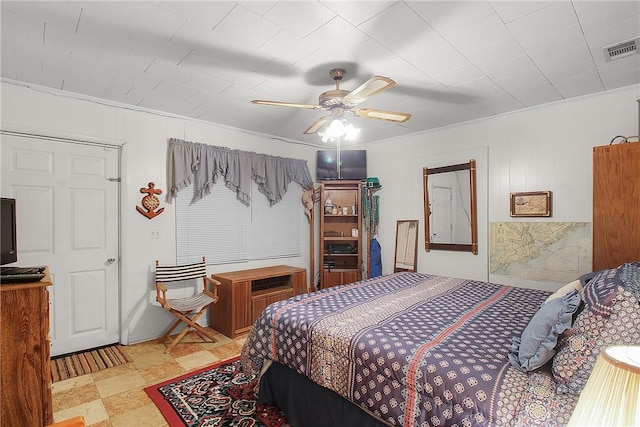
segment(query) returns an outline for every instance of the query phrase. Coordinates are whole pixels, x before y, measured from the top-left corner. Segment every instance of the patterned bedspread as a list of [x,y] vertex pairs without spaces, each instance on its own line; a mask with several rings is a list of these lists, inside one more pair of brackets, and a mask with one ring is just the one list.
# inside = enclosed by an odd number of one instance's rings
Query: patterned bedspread
[[548,424],[548,409],[555,407],[572,408],[575,402],[557,402],[557,396],[542,391],[542,400],[534,395],[540,392],[540,378],[532,387],[529,375],[511,367],[507,356],[512,337],[520,334],[549,292],[504,286],[483,282],[414,273],[398,273],[298,296],[268,306],[251,330],[242,352],[245,369],[258,373],[266,359],[279,362],[305,375],[318,384],[334,391],[390,425],[409,426]]

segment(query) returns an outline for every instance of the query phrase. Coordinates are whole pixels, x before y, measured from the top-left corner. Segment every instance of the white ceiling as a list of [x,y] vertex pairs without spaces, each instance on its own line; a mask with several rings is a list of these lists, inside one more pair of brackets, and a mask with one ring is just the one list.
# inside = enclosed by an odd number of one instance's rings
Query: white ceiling
[[640,36],[640,1],[626,1],[194,1],[1,1],[1,75],[4,80],[38,85],[244,129],[292,141],[321,145],[319,137],[301,133],[325,111],[251,104],[251,99],[264,99],[317,105],[319,93],[335,88],[328,71],[338,66],[348,70],[340,88],[352,90],[375,74],[392,77],[398,84],[359,106],[412,113],[412,119],[402,124],[348,116],[361,129],[361,141],[370,142],[592,93],[640,84],[640,54],[606,62],[601,48]]

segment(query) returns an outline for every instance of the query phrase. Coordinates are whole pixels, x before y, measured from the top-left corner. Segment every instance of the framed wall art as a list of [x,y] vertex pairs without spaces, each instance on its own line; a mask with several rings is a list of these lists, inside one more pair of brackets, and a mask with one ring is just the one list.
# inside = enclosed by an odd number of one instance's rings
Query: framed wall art
[[536,191],[534,192],[515,192],[510,194],[510,213],[511,217],[551,217],[551,191]]

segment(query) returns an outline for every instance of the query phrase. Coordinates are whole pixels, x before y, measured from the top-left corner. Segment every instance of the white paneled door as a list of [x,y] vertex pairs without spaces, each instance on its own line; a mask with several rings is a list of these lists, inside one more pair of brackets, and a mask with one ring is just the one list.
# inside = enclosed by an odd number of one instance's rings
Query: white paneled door
[[18,247],[18,266],[48,265],[54,283],[50,290],[52,303],[50,329],[53,356],[119,342],[119,255],[118,251],[119,179],[119,151],[117,147],[65,142],[37,137],[2,134],[2,157],[1,184],[2,196],[16,198]]
[[452,199],[453,189],[451,186],[439,185],[433,185],[430,194],[432,194],[431,201],[431,222],[430,227],[432,243],[453,243],[452,231],[453,217]]

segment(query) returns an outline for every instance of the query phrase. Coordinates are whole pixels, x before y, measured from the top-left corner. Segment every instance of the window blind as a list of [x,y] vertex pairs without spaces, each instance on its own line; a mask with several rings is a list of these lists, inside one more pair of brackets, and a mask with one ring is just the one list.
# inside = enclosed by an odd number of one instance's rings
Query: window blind
[[211,194],[192,204],[194,190],[193,185],[177,193],[175,201],[176,211],[176,248],[178,264],[197,262],[205,255],[208,264],[221,264],[300,255],[300,219],[302,215],[303,205],[301,201],[302,190],[299,185],[290,185],[280,202],[272,206],[264,195],[260,193],[255,182],[251,183],[251,204],[247,206],[238,200],[235,193],[225,186],[221,181],[211,187]]

